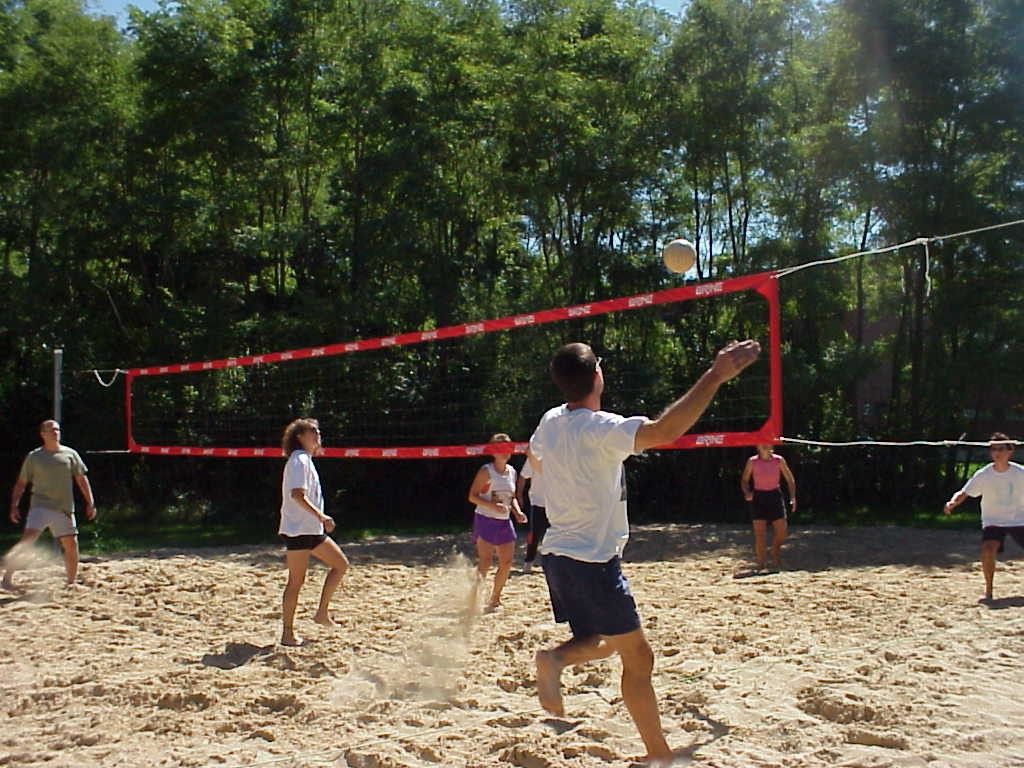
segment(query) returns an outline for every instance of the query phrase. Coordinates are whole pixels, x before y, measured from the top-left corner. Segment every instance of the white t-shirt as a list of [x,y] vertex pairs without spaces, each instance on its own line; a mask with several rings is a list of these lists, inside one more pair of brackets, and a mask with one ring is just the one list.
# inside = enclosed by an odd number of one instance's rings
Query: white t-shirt
[[[504,474],[499,474],[492,462],[484,466],[488,473],[489,479],[488,490],[478,495],[495,503],[504,503],[510,511],[512,506],[512,500],[515,496],[517,476],[516,471],[510,464],[506,464]],[[475,512],[486,517],[504,520],[509,518],[509,514],[499,514],[488,508],[477,506]]]
[[319,535],[324,533],[324,527],[320,520],[291,496],[291,490],[298,488],[304,489],[306,497],[315,506],[323,512],[323,498],[319,477],[311,456],[304,450],[298,449],[293,451],[285,466],[282,481],[282,500],[279,533],[287,536],[310,535]]
[[1011,461],[1007,470],[999,473],[991,463],[980,469],[971,477],[962,489],[965,494],[972,497],[981,496],[981,510],[982,526],[1024,526],[1024,466]]
[[564,404],[546,412],[530,440],[530,450],[540,458],[545,487],[546,513],[551,526],[544,537],[541,553],[561,555],[585,562],[605,562],[621,554],[629,536],[623,460],[634,453],[635,438],[638,428],[648,420],[642,416],[627,418],[611,413],[580,408],[571,410]]
[[531,480],[529,492],[530,503],[534,506],[545,507],[544,486],[544,481],[543,472],[535,474],[529,459],[524,464],[520,474],[522,478]]

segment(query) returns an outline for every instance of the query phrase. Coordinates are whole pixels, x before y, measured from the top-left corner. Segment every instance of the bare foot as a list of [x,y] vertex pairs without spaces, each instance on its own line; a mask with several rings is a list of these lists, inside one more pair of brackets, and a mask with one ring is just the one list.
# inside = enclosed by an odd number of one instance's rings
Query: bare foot
[[560,685],[560,676],[563,667],[558,661],[553,651],[538,651],[535,656],[535,661],[537,668],[537,691],[541,706],[548,712],[557,716],[564,716],[564,708]]
[[484,609],[484,613],[494,613],[501,605],[500,600],[491,600]]
[[642,765],[651,768],[668,768],[673,765],[682,765],[688,763],[683,756],[669,752],[665,755],[655,755],[647,754],[641,757],[633,759],[629,762],[634,766],[638,766]]
[[314,622],[328,628],[334,628],[338,626],[331,618],[329,614],[318,614],[313,617]]
[[280,644],[284,646],[293,647],[299,647],[304,643],[303,639],[292,632],[283,632]]

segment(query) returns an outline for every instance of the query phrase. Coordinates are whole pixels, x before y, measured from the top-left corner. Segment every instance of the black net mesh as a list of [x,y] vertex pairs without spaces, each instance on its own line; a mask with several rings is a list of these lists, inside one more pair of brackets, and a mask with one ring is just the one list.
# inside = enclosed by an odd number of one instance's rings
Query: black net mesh
[[[755,338],[768,345],[768,302],[756,292],[747,291],[463,337],[345,354],[192,373],[138,376],[133,385],[133,437],[141,445],[221,447],[275,447],[287,422],[301,415],[319,418],[327,447],[371,446],[456,445],[484,443],[493,432],[506,431],[516,440],[526,440],[543,412],[561,401],[548,373],[549,358],[561,344],[584,340],[601,357],[606,383],[603,408],[628,415],[654,415],[685,391],[708,366],[719,348],[732,339]],[[769,363],[766,355],[743,375],[723,388],[693,432],[739,432],[759,429],[769,417]]]

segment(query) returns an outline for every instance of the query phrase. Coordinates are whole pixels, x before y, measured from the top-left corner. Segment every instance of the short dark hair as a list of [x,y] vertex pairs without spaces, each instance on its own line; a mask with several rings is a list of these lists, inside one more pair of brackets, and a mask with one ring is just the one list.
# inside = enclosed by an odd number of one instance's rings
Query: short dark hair
[[550,368],[552,379],[567,402],[577,402],[584,399],[593,391],[598,363],[598,359],[589,345],[577,342],[567,344],[558,349],[551,361]]
[[288,424],[283,434],[282,441],[282,450],[285,456],[290,456],[293,451],[302,448],[299,436],[310,430],[319,429],[319,425],[317,419],[305,418],[299,418]]
[[1013,451],[1016,447],[1016,443],[1004,433],[1000,432],[994,432],[991,436],[989,442],[990,446],[1002,445]]

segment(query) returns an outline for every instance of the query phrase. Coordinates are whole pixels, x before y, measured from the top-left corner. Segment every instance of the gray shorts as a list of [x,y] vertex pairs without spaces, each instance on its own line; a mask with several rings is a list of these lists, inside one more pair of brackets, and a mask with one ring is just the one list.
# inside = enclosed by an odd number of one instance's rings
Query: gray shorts
[[26,523],[26,529],[41,530],[50,529],[52,535],[55,539],[64,537],[77,535],[76,521],[73,514],[69,516],[62,512],[40,507],[32,507],[29,511]]

